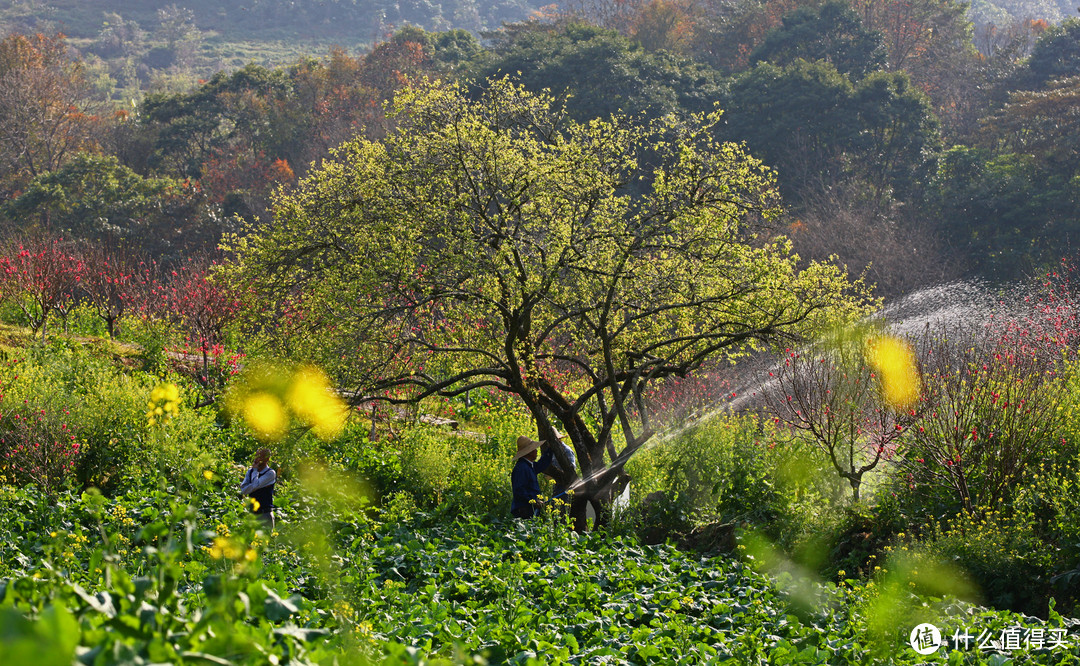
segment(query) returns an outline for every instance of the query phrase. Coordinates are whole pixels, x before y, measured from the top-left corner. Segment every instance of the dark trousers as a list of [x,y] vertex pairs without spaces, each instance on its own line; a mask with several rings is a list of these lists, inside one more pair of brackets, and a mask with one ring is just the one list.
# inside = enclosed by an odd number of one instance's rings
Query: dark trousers
[[522,507],[512,510],[512,514],[515,518],[526,519],[532,519],[535,515],[534,507],[530,505],[527,505]]
[[257,513],[256,516],[263,525],[273,531],[275,527],[275,521],[272,509],[271,511]]

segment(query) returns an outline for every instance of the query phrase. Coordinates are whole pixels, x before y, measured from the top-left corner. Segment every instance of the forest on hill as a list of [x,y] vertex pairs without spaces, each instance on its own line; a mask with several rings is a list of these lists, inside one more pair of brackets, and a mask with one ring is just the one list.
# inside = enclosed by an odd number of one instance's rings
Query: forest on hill
[[[389,2],[382,0],[222,0],[214,3],[204,0],[154,0],[136,3],[124,3],[113,0],[8,0],[0,10],[0,16],[12,27],[37,30],[49,25],[79,39],[94,37],[111,14],[132,21],[145,31],[152,32],[160,22],[160,11],[190,10],[195,25],[202,31],[219,33],[231,41],[270,39],[360,42],[381,36],[387,30],[411,25],[430,30],[461,29],[476,31],[497,29],[501,24],[523,20],[540,11],[551,11],[562,3],[549,3],[538,0],[498,0],[487,2],[464,0]],[[968,6],[969,17],[977,28],[992,25],[998,30],[1008,29],[1013,23],[1030,20],[1057,23],[1076,14],[1075,4],[1067,0],[977,0]],[[730,11],[737,3],[707,0],[664,3],[681,11],[705,15],[715,15]],[[608,3],[612,8],[636,3]],[[660,10],[663,5],[657,4],[652,10]]]
[[161,13],[190,12],[193,24],[201,31],[218,33],[229,41],[271,40],[363,43],[381,37],[386,31],[410,25],[430,29],[461,28],[476,31],[496,28],[503,23],[523,20],[541,7],[542,3],[519,0],[497,0],[490,2],[476,2],[472,0],[408,0],[404,2],[388,2],[384,0],[228,0],[213,2],[206,0],[154,0],[136,3],[117,2],[113,0],[12,0],[0,13],[8,22],[30,27],[50,24],[75,38],[94,38],[109,16],[119,16],[138,25],[141,30],[153,32],[161,21]]
[[[476,36],[467,30],[400,29],[360,54],[333,47],[328,54],[299,55],[278,66],[208,58],[199,11],[168,5],[143,22],[117,14],[78,37],[45,32],[11,32],[3,42],[2,215],[10,229],[46,228],[73,237],[127,239],[140,250],[167,257],[197,246],[208,248],[243,219],[267,219],[269,196],[277,186],[291,187],[342,142],[357,134],[378,138],[392,125],[382,109],[402,88],[423,77],[468,81],[478,89],[494,77],[510,76],[533,91],[551,90],[578,121],[618,113],[644,120],[723,109],[715,137],[741,143],[776,171],[787,211],[782,228],[805,259],[835,256],[854,274],[865,273],[884,295],[897,295],[937,281],[964,276],[1009,279],[1034,273],[1069,252],[1077,233],[1077,115],[1080,27],[1076,18],[1056,24],[1029,17],[981,27],[953,0],[794,3],[787,0],[745,1],[714,6],[655,1],[623,3],[581,2]],[[346,11],[345,3],[318,3],[320,12]]]

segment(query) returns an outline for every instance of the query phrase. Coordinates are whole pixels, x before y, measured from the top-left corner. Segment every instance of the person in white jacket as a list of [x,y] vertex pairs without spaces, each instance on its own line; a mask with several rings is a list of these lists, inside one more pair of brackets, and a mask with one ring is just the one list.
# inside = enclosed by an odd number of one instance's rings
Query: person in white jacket
[[252,497],[253,503],[253,511],[272,531],[275,525],[273,497],[276,480],[276,471],[269,467],[270,451],[264,447],[256,452],[252,466],[247,472],[240,488],[241,494]]

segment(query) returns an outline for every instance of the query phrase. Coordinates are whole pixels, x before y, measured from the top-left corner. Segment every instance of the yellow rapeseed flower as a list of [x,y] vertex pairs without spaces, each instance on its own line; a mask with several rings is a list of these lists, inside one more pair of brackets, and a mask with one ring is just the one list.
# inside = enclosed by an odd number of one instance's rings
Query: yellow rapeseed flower
[[244,551],[236,545],[232,539],[223,536],[219,536],[214,539],[213,546],[203,547],[213,559],[221,559],[238,560],[244,556]]
[[146,414],[148,425],[153,425],[166,422],[172,416],[176,416],[179,412],[179,404],[180,396],[178,386],[173,383],[160,383],[150,392],[150,400],[147,404],[148,410]]

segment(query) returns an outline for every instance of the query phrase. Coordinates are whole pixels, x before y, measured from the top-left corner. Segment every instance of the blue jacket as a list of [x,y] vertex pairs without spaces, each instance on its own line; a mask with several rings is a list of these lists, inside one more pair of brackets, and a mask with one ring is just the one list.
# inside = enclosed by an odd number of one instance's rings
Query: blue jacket
[[276,471],[268,467],[260,472],[251,467],[247,472],[244,481],[240,489],[242,493],[250,496],[258,502],[257,514],[270,513],[274,507],[273,502],[274,487],[276,482]]
[[538,498],[540,493],[538,474],[546,470],[553,460],[553,453],[549,450],[542,455],[536,462],[532,462],[523,457],[518,459],[511,473],[513,496],[511,512],[515,512],[521,508],[530,506],[530,502]]

